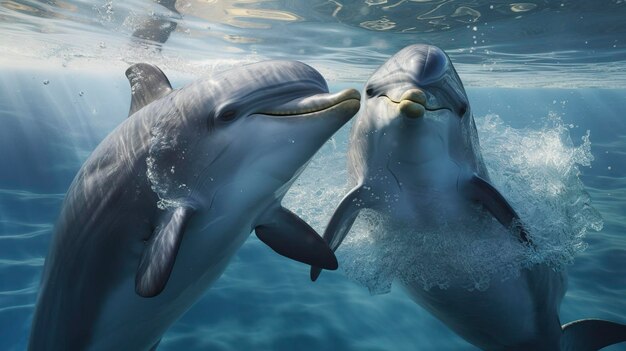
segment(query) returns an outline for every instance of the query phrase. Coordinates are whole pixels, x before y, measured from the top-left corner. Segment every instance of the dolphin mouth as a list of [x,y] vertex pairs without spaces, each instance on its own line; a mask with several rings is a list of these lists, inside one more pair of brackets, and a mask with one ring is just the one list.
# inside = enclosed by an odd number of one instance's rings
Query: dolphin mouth
[[334,107],[340,104],[351,100],[354,101],[360,101],[360,93],[355,89],[347,89],[337,93],[323,93],[291,100],[287,102],[267,110],[258,111],[258,113],[269,116],[286,118],[287,117],[298,116],[320,112]]
[[443,107],[431,107],[427,105],[427,96],[423,91],[416,89],[411,89],[402,94],[402,95],[398,100],[384,94],[380,96],[397,105],[400,112],[407,117],[412,118],[418,118],[423,117],[426,111],[432,112],[442,110],[450,110],[449,108]]

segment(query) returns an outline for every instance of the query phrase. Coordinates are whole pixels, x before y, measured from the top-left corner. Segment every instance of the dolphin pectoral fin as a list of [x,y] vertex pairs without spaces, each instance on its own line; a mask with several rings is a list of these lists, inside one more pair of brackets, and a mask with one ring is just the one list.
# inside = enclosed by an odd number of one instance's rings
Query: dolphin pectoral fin
[[[323,237],[333,251],[336,251],[354,223],[361,209],[363,209],[362,201],[360,197],[362,190],[362,186],[357,186],[350,191],[342,200],[335,211],[328,224],[324,233]],[[312,281],[316,281],[322,271],[323,267],[312,265],[310,273],[310,277]]]
[[488,182],[475,174],[462,186],[461,191],[466,197],[471,200],[480,202],[504,227],[518,230],[521,242],[527,243],[531,243],[526,230],[523,226],[517,213],[499,191]]
[[142,255],[135,279],[135,290],[137,294],[143,297],[153,297],[159,294],[164,288],[170,276],[186,225],[194,210],[188,207],[178,207],[166,212],[167,214],[162,223],[154,232],[151,238],[147,241],[147,245]]
[[303,220],[287,209],[279,206],[278,210],[272,212],[268,223],[260,225],[255,228],[255,233],[259,239],[279,254],[297,261],[312,265],[320,266],[330,270],[335,270],[338,266],[337,260],[333,252],[322,238]]
[[145,63],[138,63],[129,67],[125,73],[129,81],[131,88],[131,104],[129,112],[129,116],[133,114],[150,103],[168,94],[173,90],[169,81],[165,75],[157,66]]
[[607,346],[626,341],[626,325],[598,319],[584,319],[565,324],[562,328],[563,334],[561,340],[561,350],[587,351],[592,351],[599,350]]

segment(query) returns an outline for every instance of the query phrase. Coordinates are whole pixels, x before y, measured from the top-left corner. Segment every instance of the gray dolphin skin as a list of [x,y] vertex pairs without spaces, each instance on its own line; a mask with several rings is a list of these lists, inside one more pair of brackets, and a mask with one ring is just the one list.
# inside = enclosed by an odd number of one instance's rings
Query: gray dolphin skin
[[280,204],[283,196],[317,150],[359,110],[360,93],[352,88],[331,95],[323,77],[311,67],[296,61],[269,61],[238,67],[192,83],[175,91],[161,70],[149,64],[135,64],[126,71],[133,93],[129,117],[101,142],[85,162],[68,190],[45,264],[29,342],[29,350],[155,350],[165,330],[186,311],[222,273],[231,258],[253,230],[261,240],[281,255],[306,263],[336,270],[337,260],[323,240],[310,226]]
[[[365,208],[380,213],[397,223],[416,223],[417,229],[441,215],[458,219],[476,215],[477,211],[494,216],[514,236],[502,239],[517,241],[532,248],[534,244],[513,208],[489,181],[489,177],[481,156],[477,132],[467,96],[461,81],[448,56],[439,48],[426,45],[412,45],[401,50],[376,71],[367,83],[361,109],[352,128],[348,158],[350,179],[354,187],[342,200],[329,222],[324,237],[333,250],[337,249],[349,231],[360,211]],[[485,350],[594,350],[626,340],[626,326],[602,320],[581,320],[561,326],[558,310],[566,289],[566,274],[543,265],[521,270],[520,275],[503,281],[494,279],[485,291],[469,290],[464,287],[433,288],[426,291],[420,282],[402,283],[411,298],[467,341]],[[311,267],[311,280],[317,280],[322,268]]]
[[[145,18],[141,19],[139,26],[132,32],[132,37],[136,39],[152,41],[154,43],[158,43],[157,49],[161,49],[160,45],[165,43],[169,38],[172,32],[176,30],[177,26],[177,22],[173,21],[165,16],[154,14]],[[170,11],[175,16],[180,16],[179,12],[176,8],[176,0],[152,0],[156,3],[161,5]]]

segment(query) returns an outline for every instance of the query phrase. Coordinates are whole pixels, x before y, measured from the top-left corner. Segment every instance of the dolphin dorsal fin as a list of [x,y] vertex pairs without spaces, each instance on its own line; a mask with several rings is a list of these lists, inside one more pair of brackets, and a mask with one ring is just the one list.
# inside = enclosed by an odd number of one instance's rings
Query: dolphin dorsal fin
[[157,226],[150,239],[146,242],[146,246],[142,255],[135,279],[135,289],[137,294],[143,297],[153,297],[159,294],[164,289],[173,268],[178,251],[187,223],[194,212],[193,208],[187,207],[178,207],[165,211],[161,219],[161,223]]
[[255,227],[255,233],[259,239],[279,254],[297,261],[331,270],[337,269],[338,263],[333,251],[328,246],[321,236],[303,220],[294,213],[283,207],[279,207],[268,213],[267,218],[264,223]]
[[168,94],[173,90],[169,81],[165,75],[157,66],[146,63],[138,63],[129,67],[125,73],[129,81],[131,88],[131,103],[129,112],[129,116],[133,114],[150,103]]

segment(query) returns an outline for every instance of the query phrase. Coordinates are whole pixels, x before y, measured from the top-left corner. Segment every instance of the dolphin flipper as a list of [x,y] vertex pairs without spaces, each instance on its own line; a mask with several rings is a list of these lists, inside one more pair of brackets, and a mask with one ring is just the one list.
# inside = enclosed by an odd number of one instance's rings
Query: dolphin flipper
[[[362,186],[357,186],[350,191],[342,200],[331,218],[327,226],[323,236],[324,240],[329,243],[330,248],[334,251],[338,248],[345,237],[351,228],[359,213],[364,208],[360,196],[362,190]],[[312,281],[316,281],[320,274],[323,267],[312,265],[310,273],[310,277]]]
[[562,350],[580,351],[596,351],[610,345],[626,341],[626,325],[598,319],[584,319],[565,324],[562,328],[563,332],[561,347]]
[[145,63],[138,63],[129,67],[125,73],[129,81],[131,88],[131,103],[129,112],[129,116],[133,114],[150,103],[168,94],[173,90],[169,81],[165,75],[157,66]]
[[147,243],[141,258],[135,281],[135,290],[137,294],[143,297],[153,297],[159,294],[164,288],[168,280],[173,267],[180,244],[186,225],[194,211],[188,207],[177,207],[177,208],[167,211],[167,215],[162,224],[158,226],[152,236]]
[[520,241],[526,243],[531,243],[526,230],[521,224],[520,218],[516,212],[500,192],[487,181],[475,174],[461,187],[461,193],[471,200],[480,202],[505,228],[512,228],[514,225],[519,231]]
[[317,232],[304,221],[295,214],[283,207],[279,207],[276,211],[271,212],[268,222],[256,227],[255,232],[259,239],[279,254],[297,261],[312,265],[320,266],[330,270],[335,270],[338,266],[337,260],[333,252]]

